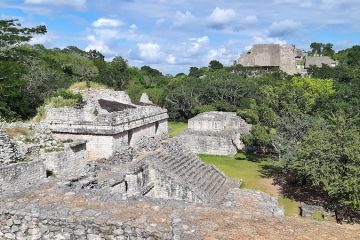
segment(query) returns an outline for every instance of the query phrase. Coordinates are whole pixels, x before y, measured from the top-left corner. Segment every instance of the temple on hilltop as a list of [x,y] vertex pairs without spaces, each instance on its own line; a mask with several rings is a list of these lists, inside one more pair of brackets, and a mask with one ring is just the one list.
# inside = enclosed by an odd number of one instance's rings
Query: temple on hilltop
[[293,45],[271,44],[255,44],[247,53],[241,54],[239,58],[236,63],[245,67],[258,67],[268,69],[279,69],[291,75],[298,74],[307,74],[307,71],[311,65],[312,66],[322,67],[323,64],[328,65],[334,67],[338,64],[336,60],[334,60],[327,56],[309,56],[302,50],[297,48]]

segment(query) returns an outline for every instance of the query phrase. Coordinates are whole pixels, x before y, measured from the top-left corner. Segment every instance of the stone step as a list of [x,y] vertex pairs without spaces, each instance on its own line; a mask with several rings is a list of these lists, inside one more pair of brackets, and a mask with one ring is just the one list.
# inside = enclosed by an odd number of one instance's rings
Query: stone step
[[196,183],[197,186],[204,191],[205,190],[204,188],[207,181],[209,181],[209,179],[211,179],[210,173],[211,174],[210,170],[207,166],[205,169],[205,170],[206,171],[201,174],[201,177]]
[[226,178],[222,177],[219,173],[216,178],[216,182],[215,180],[209,187],[208,192],[209,196],[214,196],[223,185],[225,181],[225,179]]
[[186,164],[185,158],[184,160],[182,157],[177,157],[174,159],[176,159],[173,163],[172,161],[172,165],[170,165],[172,171],[174,171],[179,167],[180,167],[185,164]]
[[164,165],[168,166],[172,164],[176,159],[174,156],[168,156],[162,161],[163,165]]
[[176,171],[175,174],[179,174],[182,177],[186,177],[186,180],[189,176],[190,178],[191,173],[196,171],[201,165],[202,164],[198,162],[200,161],[194,161],[192,158],[191,160],[187,162],[185,166],[183,168]]
[[[219,191],[220,191],[224,188],[226,180],[226,178],[223,178],[221,181],[221,185],[220,183],[218,188],[216,188],[212,189],[211,192],[212,195],[215,196],[217,195]],[[221,196],[224,197],[224,194]]]
[[193,176],[192,181],[194,184],[199,182],[204,176],[206,169],[207,171],[207,166],[203,164],[203,166],[202,164],[198,170],[197,170]]

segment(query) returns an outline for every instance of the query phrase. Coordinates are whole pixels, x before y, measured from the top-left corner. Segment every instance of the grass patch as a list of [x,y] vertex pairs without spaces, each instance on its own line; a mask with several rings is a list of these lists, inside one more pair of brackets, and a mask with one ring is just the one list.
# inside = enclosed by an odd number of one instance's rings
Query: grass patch
[[46,111],[45,106],[40,106],[37,110],[37,114],[33,119],[34,122],[39,122],[45,119],[46,117]]
[[94,89],[108,89],[110,88],[102,84],[94,82],[88,81],[89,82],[84,81],[82,82],[77,82],[73,84],[69,87],[69,90],[84,90],[89,88]]
[[323,221],[324,219],[324,212],[322,211],[317,211],[312,214],[312,218],[319,221]]
[[289,198],[283,197],[284,196],[279,196],[278,199],[279,204],[283,207],[285,211],[285,215],[288,216],[299,216],[300,211],[299,208],[299,204],[295,201]]
[[46,101],[45,104],[47,106],[53,108],[70,107],[71,107],[75,106],[78,102],[78,100],[76,99],[66,99],[60,96],[56,97],[53,97]]
[[13,127],[11,128],[6,128],[5,131],[8,136],[13,139],[14,138],[18,137],[19,136],[26,136],[31,134],[31,130],[29,128],[19,127]]
[[181,122],[170,122],[168,123],[169,127],[169,133],[171,136],[175,136],[177,135],[187,128],[187,123]]
[[271,163],[268,158],[249,154],[241,153],[237,153],[234,157],[218,156],[211,155],[199,154],[199,156],[202,160],[208,164],[214,165],[222,171],[228,176],[232,178],[242,179],[243,181],[241,188],[253,189],[263,191],[278,197],[279,204],[283,207],[285,211],[285,215],[290,216],[298,216],[299,212],[299,207],[298,203],[292,200],[281,195],[276,189],[276,187],[270,184],[271,179],[265,178],[262,172],[263,168],[267,168]]

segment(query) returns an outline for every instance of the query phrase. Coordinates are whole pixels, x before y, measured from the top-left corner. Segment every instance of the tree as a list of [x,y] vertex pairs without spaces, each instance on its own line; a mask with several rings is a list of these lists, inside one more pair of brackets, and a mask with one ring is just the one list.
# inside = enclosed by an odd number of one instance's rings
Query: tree
[[252,148],[253,150],[254,151],[259,153],[264,154],[268,153],[272,151],[272,142],[275,138],[276,132],[275,130],[267,127],[256,124],[257,125],[253,125],[249,135],[248,134],[241,136],[242,141],[243,141],[248,148]]
[[324,44],[320,43],[314,42],[310,44],[311,52],[314,55],[321,55],[322,51],[322,45]]
[[331,197],[337,201],[341,206],[350,208],[356,210],[360,210],[360,141],[360,134],[358,126],[354,126],[347,122],[343,114],[339,113],[332,118],[329,124],[321,128],[315,129],[309,132],[301,143],[296,146],[296,153],[289,161],[287,165],[287,169],[293,172],[298,178],[303,179],[303,182],[316,187],[321,187]]
[[25,27],[21,27],[21,23],[18,23],[18,19],[14,19],[10,20],[0,20],[0,47],[9,47],[17,45],[21,43],[27,42],[30,41],[35,34],[45,34],[47,31],[46,26],[42,25],[35,27],[31,28]]
[[189,74],[190,77],[195,77],[197,78],[202,76],[203,74],[203,73],[199,68],[195,67],[190,67]]
[[333,57],[335,53],[335,51],[333,49],[333,44],[329,43],[325,44],[324,43],[322,51],[322,55],[325,56]]
[[310,46],[311,50],[311,54],[313,55],[326,56],[333,57],[335,53],[335,51],[333,49],[333,44],[329,43],[324,44],[322,43],[313,42]]
[[303,101],[304,102],[298,102],[304,111],[310,111],[311,109],[319,98],[327,98],[333,95],[335,92],[333,80],[329,79],[319,79],[306,77],[304,78],[297,77],[293,77],[291,81],[291,86],[296,92],[296,96],[301,96]]
[[214,71],[218,70],[223,68],[223,64],[216,60],[212,60],[211,62],[210,60],[209,67],[210,69]]
[[46,34],[46,26],[39,26],[32,28],[24,27],[23,28],[16,18],[12,20],[0,20],[0,115],[7,120],[16,120],[21,117],[24,118],[36,110],[31,105],[35,101],[24,91],[26,83],[22,77],[27,71],[27,66],[24,64],[29,54],[28,49],[16,48],[22,43],[26,43],[36,34]]

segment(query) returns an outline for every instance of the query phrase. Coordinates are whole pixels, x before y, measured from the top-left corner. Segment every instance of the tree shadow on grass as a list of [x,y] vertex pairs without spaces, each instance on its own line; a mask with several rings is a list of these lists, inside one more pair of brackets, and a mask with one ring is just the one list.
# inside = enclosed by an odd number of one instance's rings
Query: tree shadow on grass
[[263,164],[260,172],[262,175],[262,177],[269,178],[273,178],[273,184],[279,186],[279,190],[282,195],[286,197],[294,200],[298,202],[303,202],[308,204],[317,205],[327,205],[330,200],[327,194],[322,191],[322,190],[318,188],[312,187],[302,184],[295,179],[295,177],[289,174],[285,173],[281,167],[276,165],[268,164]]
[[264,156],[255,154],[240,152],[242,153],[237,154],[234,158],[236,160],[246,160],[251,162],[260,163],[270,158],[268,156]]

